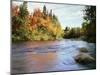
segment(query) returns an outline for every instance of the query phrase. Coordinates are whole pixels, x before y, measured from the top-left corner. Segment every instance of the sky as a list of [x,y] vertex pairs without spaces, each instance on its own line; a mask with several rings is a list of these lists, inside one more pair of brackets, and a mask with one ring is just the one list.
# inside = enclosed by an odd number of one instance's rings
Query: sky
[[[27,7],[28,5],[28,10],[30,13],[35,11],[33,10],[37,8],[41,9],[41,11],[42,11],[44,4],[48,10],[49,12],[51,8],[53,12],[56,16],[57,16],[60,23],[63,29],[65,29],[66,25],[68,27],[81,27],[81,25],[83,22],[83,12],[85,5],[77,5],[63,4],[56,4],[52,3],[54,4],[50,3],[40,3],[32,2],[28,2]],[[15,1],[11,2],[15,5],[20,5],[23,3],[21,2]]]

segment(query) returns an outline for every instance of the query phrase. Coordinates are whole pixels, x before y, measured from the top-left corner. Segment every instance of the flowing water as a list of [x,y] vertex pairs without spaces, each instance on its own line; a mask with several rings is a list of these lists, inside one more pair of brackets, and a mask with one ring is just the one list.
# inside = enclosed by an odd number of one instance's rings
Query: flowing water
[[16,43],[12,44],[12,53],[11,58],[12,56],[11,61],[11,67],[12,73],[26,73],[43,72],[60,71],[65,71],[76,70],[80,70],[89,69],[89,67],[82,65],[81,65],[76,62],[75,62],[74,58],[79,52],[79,48],[85,47],[86,48],[90,49],[90,51],[92,54],[95,50],[95,44],[93,43],[88,43],[85,41],[77,40],[65,39],[67,40],[63,39],[65,40],[55,41],[32,41]]

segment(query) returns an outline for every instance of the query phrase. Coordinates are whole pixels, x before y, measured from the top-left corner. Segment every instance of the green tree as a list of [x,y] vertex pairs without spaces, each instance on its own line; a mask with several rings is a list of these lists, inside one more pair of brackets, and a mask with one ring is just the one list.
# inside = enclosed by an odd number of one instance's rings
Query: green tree
[[92,42],[96,42],[96,7],[94,6],[86,6],[84,12],[84,18],[83,16],[84,20],[84,23],[83,21],[82,27],[84,31],[84,34],[87,40],[87,41]]
[[27,21],[28,13],[29,15],[27,8],[27,2],[25,0],[22,5],[21,4],[20,8],[19,16],[23,21],[24,26],[26,21]]
[[[14,38],[17,37],[21,38],[20,40],[23,40],[27,38],[28,32],[27,30],[28,29],[26,25],[28,25],[28,21],[30,21],[28,20],[28,10],[27,10],[27,2],[25,0],[22,5],[19,7],[19,15],[18,16],[14,16],[12,17],[12,29],[13,29],[13,32],[12,32],[14,36]],[[16,28],[16,29],[15,28]],[[15,31],[14,31],[15,30]]]
[[51,8],[49,15],[51,18],[52,16],[52,10]]
[[68,28],[67,26],[64,31],[65,31],[65,32],[70,30],[69,26]]
[[43,18],[46,19],[47,17],[47,10],[45,5],[44,4],[43,11]]
[[46,10],[47,12],[46,6],[44,4],[43,10],[43,14],[46,15]]

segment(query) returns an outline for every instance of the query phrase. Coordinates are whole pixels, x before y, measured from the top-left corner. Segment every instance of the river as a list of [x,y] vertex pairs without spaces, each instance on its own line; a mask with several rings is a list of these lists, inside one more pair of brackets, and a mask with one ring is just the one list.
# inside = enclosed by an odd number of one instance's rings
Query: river
[[74,58],[79,52],[79,48],[84,47],[90,49],[90,51],[91,53],[95,51],[96,47],[95,49],[95,44],[93,43],[89,43],[85,41],[80,40],[64,39],[63,40],[57,41],[32,41],[24,42],[14,43],[12,44],[12,48],[11,53],[12,51],[11,60],[11,69],[12,73],[28,73],[43,72],[60,71],[66,71],[79,70],[90,69],[89,67],[82,65],[81,65],[76,62],[75,62]]

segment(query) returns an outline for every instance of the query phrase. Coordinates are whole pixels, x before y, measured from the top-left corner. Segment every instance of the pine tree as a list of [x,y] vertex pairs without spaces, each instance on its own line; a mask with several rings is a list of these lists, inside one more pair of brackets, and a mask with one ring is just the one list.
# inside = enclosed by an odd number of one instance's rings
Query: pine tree
[[52,10],[51,8],[49,15],[51,18],[52,16]]
[[47,12],[46,6],[44,4],[43,10],[43,14],[46,15],[47,14],[46,10]]

